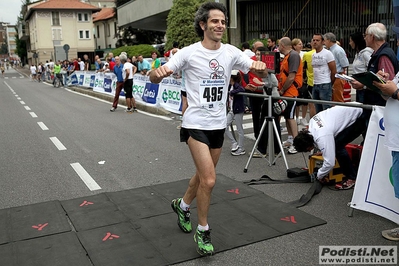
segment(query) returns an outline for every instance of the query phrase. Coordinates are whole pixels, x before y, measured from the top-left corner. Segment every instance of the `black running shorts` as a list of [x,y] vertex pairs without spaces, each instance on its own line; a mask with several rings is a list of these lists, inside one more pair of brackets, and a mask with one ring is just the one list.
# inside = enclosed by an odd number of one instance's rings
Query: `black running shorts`
[[198,141],[206,144],[209,148],[213,149],[217,149],[223,147],[225,129],[213,130],[205,130],[191,129],[181,128],[180,133],[180,141],[188,143],[187,142],[190,136],[191,137]]

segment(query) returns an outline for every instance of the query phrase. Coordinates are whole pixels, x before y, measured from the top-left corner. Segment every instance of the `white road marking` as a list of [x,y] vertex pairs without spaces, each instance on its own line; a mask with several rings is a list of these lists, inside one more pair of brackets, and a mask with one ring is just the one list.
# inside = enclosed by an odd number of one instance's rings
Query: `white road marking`
[[26,103],[24,101],[20,101],[20,103],[24,105]]
[[19,95],[15,94],[15,97],[19,97]]
[[72,163],[70,164],[75,171],[81,179],[91,191],[98,190],[102,188],[96,183],[96,182],[81,165],[80,163]]
[[58,150],[62,151],[60,150],[67,150],[67,148],[59,141],[57,137],[50,137],[50,139],[53,143],[58,149]]
[[12,77],[14,79],[17,77]]
[[19,98],[18,96],[17,100],[21,100],[20,96]]
[[24,108],[28,111],[30,111],[32,109],[28,106],[24,106]]
[[21,76],[19,78],[21,79],[25,77]]
[[38,116],[33,112],[29,112],[29,113],[32,117],[33,118],[37,118]]
[[39,126],[40,126],[42,130],[49,130],[49,128],[42,122],[37,122]]

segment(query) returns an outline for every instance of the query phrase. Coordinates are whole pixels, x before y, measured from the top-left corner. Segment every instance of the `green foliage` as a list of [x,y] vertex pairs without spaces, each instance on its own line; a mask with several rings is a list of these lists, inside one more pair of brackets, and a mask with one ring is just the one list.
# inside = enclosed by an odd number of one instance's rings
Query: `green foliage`
[[[201,40],[195,31],[194,26],[194,20],[195,14],[201,4],[208,2],[213,0],[173,0],[173,5],[168,15],[167,20],[167,28],[166,35],[167,41],[165,45],[165,51],[171,49],[174,42],[178,42],[180,47],[187,46]],[[227,43],[227,29],[226,30],[222,42]]]
[[1,44],[0,49],[0,54],[7,54],[8,56],[8,47],[6,43],[2,43],[4,44]]
[[151,57],[151,52],[156,50],[152,45],[142,44],[139,45],[127,46],[120,47],[113,50],[112,49],[112,54],[113,52],[114,56],[118,56],[122,53],[120,52],[126,52],[128,56],[129,57],[141,55],[143,55],[143,57]]

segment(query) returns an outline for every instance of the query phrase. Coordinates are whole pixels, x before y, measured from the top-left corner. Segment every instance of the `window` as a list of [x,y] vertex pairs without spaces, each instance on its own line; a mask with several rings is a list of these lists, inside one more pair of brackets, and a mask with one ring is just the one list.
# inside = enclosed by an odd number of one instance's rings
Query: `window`
[[52,25],[56,25],[58,26],[60,25],[60,21],[59,12],[51,12],[52,18]]
[[87,13],[77,13],[78,21],[82,22],[86,22],[89,21],[89,14]]
[[97,38],[100,38],[100,30],[98,25],[97,28]]
[[52,31],[52,40],[62,40],[62,29],[60,28],[53,28]]
[[79,39],[90,39],[90,30],[79,30]]

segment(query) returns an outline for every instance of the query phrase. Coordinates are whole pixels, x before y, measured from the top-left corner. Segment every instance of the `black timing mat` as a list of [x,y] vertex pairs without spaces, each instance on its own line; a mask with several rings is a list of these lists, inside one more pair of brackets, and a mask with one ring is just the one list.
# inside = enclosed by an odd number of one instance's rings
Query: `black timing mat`
[[[0,210],[0,255],[5,265],[96,265],[169,265],[201,257],[196,253],[193,233],[187,234],[181,232],[177,225],[177,217],[170,207],[170,201],[174,198],[182,196],[187,188],[188,180],[179,181],[117,192],[106,193],[63,201],[54,201]],[[219,174],[213,191],[209,216],[209,222],[212,229],[212,240],[216,253],[327,223],[325,221],[302,211],[290,205],[271,198],[259,191]],[[197,223],[195,201],[191,209],[193,229]]]

